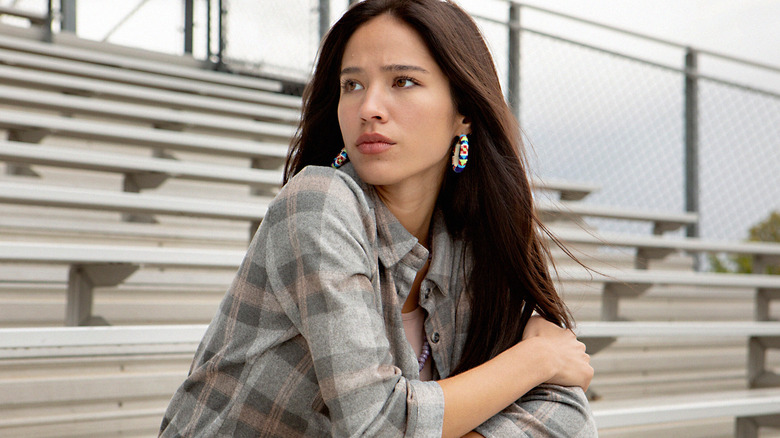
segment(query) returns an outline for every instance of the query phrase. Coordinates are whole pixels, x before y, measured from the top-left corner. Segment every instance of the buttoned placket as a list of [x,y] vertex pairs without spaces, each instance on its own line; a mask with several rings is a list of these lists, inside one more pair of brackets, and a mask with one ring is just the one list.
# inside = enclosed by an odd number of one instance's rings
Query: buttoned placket
[[429,360],[433,360],[433,378],[438,379],[440,375],[438,369],[441,359],[439,344],[439,340],[440,336],[437,327],[435,327],[434,320],[431,316],[435,311],[435,283],[426,278],[422,283],[419,303],[426,311],[425,321],[423,325],[425,331],[426,339],[428,339],[431,355]]

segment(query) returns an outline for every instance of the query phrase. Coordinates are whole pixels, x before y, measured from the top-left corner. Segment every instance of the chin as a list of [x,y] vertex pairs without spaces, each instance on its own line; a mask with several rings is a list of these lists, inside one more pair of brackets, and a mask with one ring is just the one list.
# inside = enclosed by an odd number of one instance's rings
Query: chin
[[353,162],[355,169],[362,181],[371,185],[378,186],[391,185],[398,182],[402,178],[396,168],[395,170],[393,164],[386,162],[373,162],[369,163]]

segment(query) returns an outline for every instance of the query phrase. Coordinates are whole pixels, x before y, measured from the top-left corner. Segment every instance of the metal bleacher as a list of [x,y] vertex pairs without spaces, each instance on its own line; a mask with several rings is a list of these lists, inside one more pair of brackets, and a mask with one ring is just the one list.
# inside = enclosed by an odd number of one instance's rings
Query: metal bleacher
[[[120,54],[108,46],[89,50],[4,34],[0,31],[0,130],[7,135],[0,142],[0,266],[0,437],[155,437],[166,403],[186,374],[195,348],[242,258],[251,232],[258,224],[281,179],[281,165],[298,117],[300,98],[279,94],[281,88],[271,81],[202,70],[176,61]],[[598,206],[587,202],[587,195],[599,188],[586,183],[536,180],[536,190],[554,195],[539,199],[539,211],[548,226],[593,272],[584,270],[556,250],[557,281],[578,322],[577,333],[588,346],[597,373],[589,393],[602,437],[777,437],[780,424],[780,325],[773,302],[780,299],[780,276],[692,272],[692,255],[707,253],[753,254],[762,265],[779,263],[780,245],[684,239],[666,234],[696,221],[695,215]],[[582,220],[590,216],[653,223],[653,235],[600,233]]]

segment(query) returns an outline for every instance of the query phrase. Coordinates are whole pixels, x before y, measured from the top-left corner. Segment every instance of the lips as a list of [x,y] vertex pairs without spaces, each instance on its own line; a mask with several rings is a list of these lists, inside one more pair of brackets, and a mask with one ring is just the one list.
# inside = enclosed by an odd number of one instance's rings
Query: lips
[[369,133],[367,134],[363,134],[359,136],[356,142],[358,146],[365,143],[381,143],[396,144],[392,140],[380,134],[376,133]]
[[394,145],[395,143],[389,138],[377,133],[369,133],[360,135],[356,142],[359,151],[364,154],[377,154],[385,151]]

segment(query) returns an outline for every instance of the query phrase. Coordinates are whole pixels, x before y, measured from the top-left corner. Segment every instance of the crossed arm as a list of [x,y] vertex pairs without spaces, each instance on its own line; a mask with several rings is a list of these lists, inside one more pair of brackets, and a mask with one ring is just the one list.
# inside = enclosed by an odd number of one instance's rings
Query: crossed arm
[[560,328],[539,317],[533,317],[527,327],[522,341],[489,361],[464,373],[439,381],[444,393],[445,405],[442,437],[478,437],[483,436],[473,430],[542,384],[549,384],[587,389],[593,376],[593,370],[589,363],[589,357],[585,352],[585,347],[570,330]]

